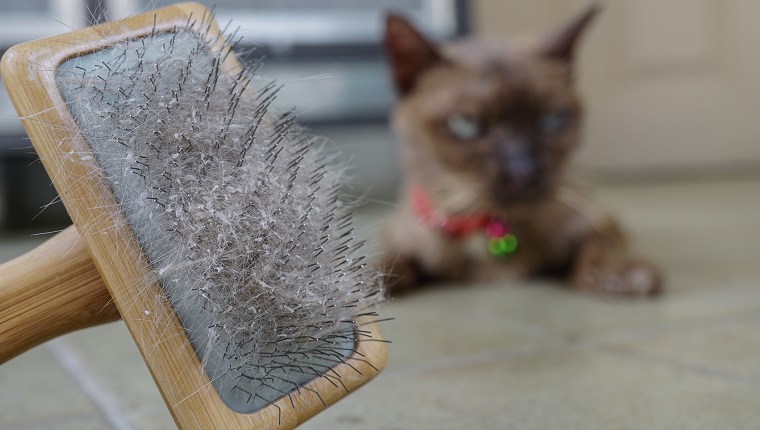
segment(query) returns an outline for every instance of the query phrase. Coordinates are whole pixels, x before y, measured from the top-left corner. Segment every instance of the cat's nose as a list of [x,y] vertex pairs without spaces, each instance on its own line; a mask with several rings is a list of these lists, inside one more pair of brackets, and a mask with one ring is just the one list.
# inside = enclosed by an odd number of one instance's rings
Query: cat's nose
[[526,187],[531,185],[537,180],[537,169],[535,163],[528,156],[519,156],[517,157],[511,157],[507,162],[506,171],[506,175],[510,182],[517,187]]
[[534,155],[526,148],[527,144],[520,145],[513,141],[511,145],[504,149],[502,155],[502,174],[505,179],[514,186],[520,188],[526,187],[532,185],[537,179],[538,167]]

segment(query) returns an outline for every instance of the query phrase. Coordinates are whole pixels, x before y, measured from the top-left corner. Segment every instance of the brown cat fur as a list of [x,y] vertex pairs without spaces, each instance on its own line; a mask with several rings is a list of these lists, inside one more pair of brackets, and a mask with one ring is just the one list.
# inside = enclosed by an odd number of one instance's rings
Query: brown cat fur
[[[401,141],[402,159],[406,175],[401,202],[383,234],[383,262],[393,294],[404,291],[430,280],[469,280],[520,277],[549,271],[562,274],[577,290],[632,296],[654,295],[661,290],[660,272],[650,263],[632,258],[626,250],[624,235],[611,216],[567,183],[566,165],[570,155],[578,144],[582,106],[573,84],[573,56],[578,40],[599,10],[594,4],[551,35],[530,47],[518,48],[475,38],[438,46],[425,39],[407,20],[393,14],[387,18],[385,44],[400,99],[392,114],[392,124]],[[484,243],[474,247],[471,240],[456,238],[424,220],[411,204],[415,190],[421,190],[435,213],[453,217],[484,212],[508,221],[520,243],[515,253],[506,259],[489,256]]]

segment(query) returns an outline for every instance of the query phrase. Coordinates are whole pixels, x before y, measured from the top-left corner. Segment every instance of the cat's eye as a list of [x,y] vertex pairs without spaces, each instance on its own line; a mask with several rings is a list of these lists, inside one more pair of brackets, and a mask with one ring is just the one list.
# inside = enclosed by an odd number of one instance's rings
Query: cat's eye
[[481,136],[484,131],[484,128],[481,122],[476,119],[460,114],[450,114],[446,120],[446,125],[450,133],[459,140],[471,140]]
[[570,126],[574,118],[572,112],[565,110],[555,110],[547,112],[543,115],[540,121],[540,127],[543,132],[549,134],[560,133]]

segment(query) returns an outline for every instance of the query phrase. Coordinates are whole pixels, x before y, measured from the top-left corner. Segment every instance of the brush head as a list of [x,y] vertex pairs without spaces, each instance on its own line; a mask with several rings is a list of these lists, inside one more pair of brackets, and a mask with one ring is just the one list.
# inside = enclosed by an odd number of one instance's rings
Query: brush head
[[[271,105],[280,86],[255,76],[256,64],[241,67],[230,47],[236,44],[211,31],[210,15],[193,19],[191,14],[184,25],[152,30],[141,37],[126,37],[106,47],[65,59],[54,72],[54,82],[86,146],[60,142],[60,157],[77,165],[77,174],[104,178],[115,205],[76,212],[74,218],[89,237],[110,236],[118,251],[121,232],[131,231],[148,267],[135,271],[143,276],[121,276],[121,289],[135,290],[129,313],[141,315],[140,327],[147,325],[160,332],[171,316],[162,315],[161,308],[175,314],[217,394],[228,407],[241,414],[253,412],[285,397],[295,409],[294,394],[307,390],[326,403],[309,382],[317,377],[346,390],[346,374],[333,369],[375,367],[356,352],[357,345],[374,335],[362,325],[377,316],[374,307],[383,297],[380,276],[366,265],[364,256],[358,253],[362,243],[353,236],[351,206],[340,194],[344,168],[322,140],[310,136],[297,126],[292,112],[275,112]],[[144,261],[133,256],[113,255],[114,260]],[[169,309],[149,304],[154,301],[168,301]],[[157,345],[140,346],[146,357]],[[78,178],[64,177],[62,184],[78,183]],[[59,168],[51,176],[71,174]],[[67,128],[66,120],[49,126]],[[110,201],[111,196],[96,196],[95,200]],[[124,238],[125,250],[131,238]]]
[[329,374],[329,368],[350,356],[357,332],[356,320],[382,297],[379,278],[365,268],[364,257],[356,253],[361,243],[354,239],[350,208],[340,197],[342,169],[319,141],[296,127],[293,112],[273,113],[272,104],[279,85],[257,78],[254,67],[244,67],[230,76],[221,69],[231,50],[211,52],[209,41],[189,29],[181,28],[170,32],[120,43],[109,48],[62,63],[55,77],[66,103],[111,186],[119,206],[222,399],[237,412],[250,413],[320,374],[340,384],[340,378]]

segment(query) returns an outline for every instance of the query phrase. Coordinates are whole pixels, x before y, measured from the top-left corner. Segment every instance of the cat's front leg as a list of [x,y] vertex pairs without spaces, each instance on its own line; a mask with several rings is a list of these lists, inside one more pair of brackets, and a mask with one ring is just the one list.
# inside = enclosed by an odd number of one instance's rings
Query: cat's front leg
[[589,292],[623,296],[650,296],[659,294],[662,290],[662,278],[658,269],[650,262],[632,257],[622,249],[610,246],[597,238],[590,238],[581,244],[575,257],[569,277],[569,281],[574,288]]
[[390,295],[398,295],[434,281],[443,280],[451,281],[464,279],[469,271],[470,262],[461,246],[447,237],[423,224],[403,208],[390,219],[385,228],[381,240],[381,255],[380,266],[385,274],[387,288]]
[[535,246],[531,247],[533,258],[544,256],[544,268],[558,267],[566,268],[566,279],[572,288],[587,292],[623,296],[652,296],[660,293],[663,287],[662,276],[658,268],[650,262],[633,256],[627,247],[625,234],[614,217],[604,208],[591,199],[586,194],[573,189],[567,188],[560,191],[554,199],[535,211],[536,215],[526,227],[526,235],[523,241]]

